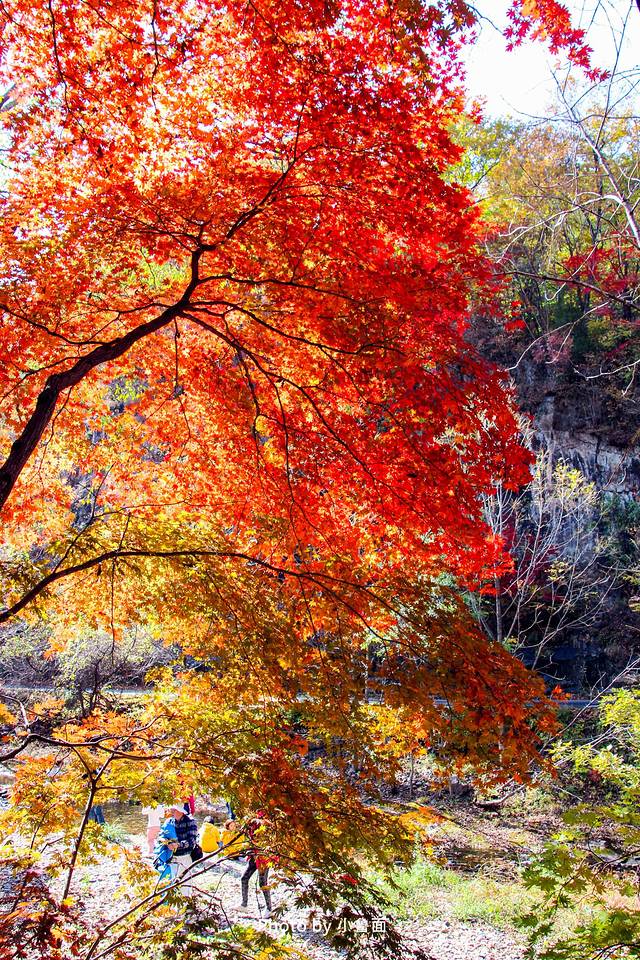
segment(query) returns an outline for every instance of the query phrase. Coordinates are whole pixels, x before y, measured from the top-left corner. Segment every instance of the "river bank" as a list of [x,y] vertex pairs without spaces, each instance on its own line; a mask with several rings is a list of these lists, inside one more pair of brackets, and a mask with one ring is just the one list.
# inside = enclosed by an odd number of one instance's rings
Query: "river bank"
[[[429,835],[425,855],[409,868],[398,867],[394,877],[395,889],[384,876],[377,879],[390,897],[389,923],[394,923],[404,940],[406,949],[419,949],[432,960],[523,960],[526,941],[513,924],[516,915],[526,907],[527,895],[519,881],[519,872],[539,832],[544,832],[548,812],[530,816],[530,830],[524,830],[519,810],[490,815],[477,813],[471,805],[453,804],[451,811],[435,823]],[[214,910],[222,928],[232,932],[248,924],[279,938],[317,960],[335,960],[342,955],[331,947],[323,933],[321,922],[309,911],[295,906],[291,892],[272,871],[273,918],[265,918],[263,901],[253,877],[248,910],[240,907],[240,878],[245,862],[230,861],[214,865],[195,879],[197,912],[202,916]],[[127,901],[117,850],[127,862],[136,861],[152,875],[151,860],[145,855],[144,818],[140,806],[109,804],[105,806],[108,833],[118,841],[113,857],[101,857],[97,863],[80,867],[74,881],[74,895],[97,928],[105,927],[126,909]],[[373,929],[361,930],[361,936],[375,936]]]
[[[288,943],[292,947],[302,951],[315,960],[336,960],[343,955],[331,946],[324,935],[322,922],[312,917],[309,911],[293,906],[288,896],[288,891],[274,879],[272,890],[274,917],[265,917],[255,881],[251,884],[248,909],[240,906],[240,876],[245,864],[213,866],[194,882],[196,901],[203,917],[214,899],[221,920],[221,928],[233,932],[250,925]],[[524,940],[514,929],[476,920],[462,921],[447,913],[445,898],[441,898],[442,915],[438,917],[417,916],[404,918],[390,917],[388,922],[394,922],[403,939],[405,950],[420,949],[431,960],[521,960],[524,956]],[[90,914],[97,928],[110,924],[125,907],[120,873],[116,861],[103,858],[97,866],[79,869],[77,880],[78,895],[83,904],[83,912]],[[361,931],[362,937],[376,937],[376,931],[368,928]]]

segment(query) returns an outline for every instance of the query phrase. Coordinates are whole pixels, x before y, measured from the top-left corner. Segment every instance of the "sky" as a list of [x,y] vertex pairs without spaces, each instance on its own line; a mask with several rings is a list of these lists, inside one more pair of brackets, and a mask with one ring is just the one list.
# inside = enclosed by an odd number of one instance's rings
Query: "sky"
[[[474,5],[482,17],[477,43],[465,55],[468,88],[472,97],[485,99],[485,116],[510,116],[524,120],[547,115],[553,102],[555,85],[551,71],[560,64],[561,57],[550,55],[543,42],[528,42],[511,52],[507,52],[505,39],[497,28],[504,28],[507,23],[506,12],[509,6],[508,0],[478,0]],[[565,0],[575,24],[587,30],[588,41],[594,52],[593,61],[595,66],[611,69],[615,61],[615,47],[611,34],[619,36],[628,16],[619,67],[623,70],[637,73],[636,80],[640,80],[640,12],[634,0]],[[578,79],[581,73],[574,67],[571,73]]]

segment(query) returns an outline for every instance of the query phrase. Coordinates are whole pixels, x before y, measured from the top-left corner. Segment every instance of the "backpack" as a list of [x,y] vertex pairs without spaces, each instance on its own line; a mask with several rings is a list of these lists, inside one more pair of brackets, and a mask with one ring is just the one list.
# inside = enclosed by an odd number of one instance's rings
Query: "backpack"
[[177,842],[178,839],[174,820],[170,819],[162,825],[154,846],[154,856],[153,865],[160,875],[159,880],[170,879],[171,875],[171,871],[170,862],[173,857],[173,852],[167,844]]

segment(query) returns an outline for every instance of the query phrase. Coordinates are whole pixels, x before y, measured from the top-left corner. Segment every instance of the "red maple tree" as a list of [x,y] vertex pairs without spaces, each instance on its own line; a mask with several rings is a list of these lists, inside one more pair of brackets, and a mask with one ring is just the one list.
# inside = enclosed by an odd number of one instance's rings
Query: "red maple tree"
[[[162,758],[221,788],[230,757],[250,749],[229,736],[224,765],[203,715],[213,705],[263,703],[262,752],[235,788],[246,802],[262,799],[274,817],[285,809],[307,860],[327,855],[314,792],[298,751],[282,733],[282,711],[305,704],[305,723],[315,735],[342,738],[342,773],[350,750],[371,780],[396,766],[396,752],[367,712],[368,647],[375,643],[388,709],[407,708],[427,740],[445,743],[451,764],[524,776],[537,748],[530,727],[542,689],[514,660],[471,627],[456,593],[460,585],[479,587],[508,562],[481,519],[480,497],[497,483],[517,488],[529,474],[505,377],[481,362],[464,336],[471,300],[491,283],[491,270],[478,250],[476,214],[468,192],[451,181],[450,167],[460,157],[449,130],[463,107],[456,52],[473,15],[464,3],[288,2],[80,0],[6,1],[1,8],[3,82],[17,84],[6,119],[8,151],[1,229],[0,425],[7,456],[0,470],[6,600],[0,621],[46,615],[53,647],[81,622],[119,635],[134,623],[155,629],[190,653],[216,664],[216,678],[165,682],[154,719],[181,716],[180,736]],[[140,745],[122,718],[99,716],[63,742],[75,767],[78,737],[109,736],[114,758],[153,766],[156,746]],[[41,810],[24,775],[25,805]],[[194,739],[210,748],[195,759]]]

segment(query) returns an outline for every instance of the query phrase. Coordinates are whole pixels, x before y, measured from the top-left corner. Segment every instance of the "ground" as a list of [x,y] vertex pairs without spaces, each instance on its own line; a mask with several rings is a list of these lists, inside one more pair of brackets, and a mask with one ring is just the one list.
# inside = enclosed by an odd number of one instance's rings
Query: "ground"
[[[479,922],[464,922],[452,918],[430,919],[422,917],[400,921],[398,926],[408,943],[421,948],[436,960],[520,960],[525,955],[522,939],[514,931]],[[293,933],[293,944],[304,950],[316,960],[332,960],[340,955],[327,944],[322,934],[313,930],[307,913],[288,909],[281,893],[275,885],[273,892],[274,907],[283,907],[283,913],[272,920],[265,919],[258,900],[259,895],[253,878],[250,890],[249,909],[241,909],[239,876],[243,867],[234,865],[223,868],[213,867],[198,883],[201,888],[215,893],[220,899],[229,924],[250,922],[273,933],[278,933],[280,924],[290,925]],[[116,891],[121,882],[114,861],[103,860],[99,870],[84,870],[78,881],[87,906],[105,919],[109,919],[115,900]]]
[[[523,842],[521,819],[500,816],[480,817],[470,812],[457,817],[457,823],[445,820],[435,831],[431,857],[410,871],[401,872],[401,893],[395,896],[394,910],[398,927],[408,944],[419,947],[435,960],[521,960],[524,955],[524,940],[511,924],[512,900],[523,892],[516,882],[518,851]],[[256,885],[257,875],[252,878],[248,910],[240,907],[240,875],[244,868],[243,862],[231,862],[213,866],[195,882],[202,893],[197,897],[202,908],[209,893],[219,900],[226,924],[232,926],[249,922],[272,933],[282,932],[282,923],[291,927],[293,945],[303,949],[316,960],[331,960],[340,956],[313,925],[307,911],[294,910],[287,902],[287,890],[274,882],[272,894],[276,917],[270,920],[264,917],[264,904]],[[96,924],[112,919],[120,910],[116,903],[121,881],[116,860],[104,857],[97,866],[82,867],[73,883],[88,912],[95,916]],[[121,838],[127,847],[138,846],[143,857],[144,838],[137,830],[141,822],[138,810],[134,808],[120,818],[128,829]]]

